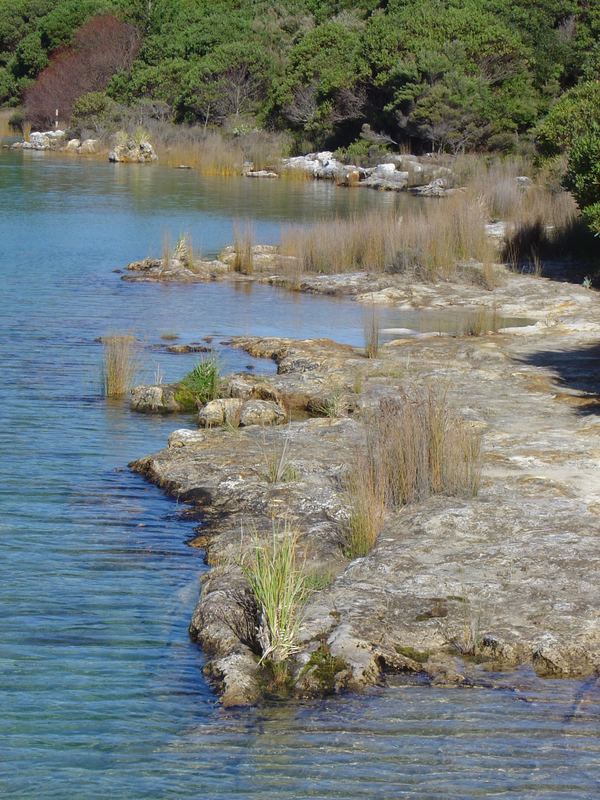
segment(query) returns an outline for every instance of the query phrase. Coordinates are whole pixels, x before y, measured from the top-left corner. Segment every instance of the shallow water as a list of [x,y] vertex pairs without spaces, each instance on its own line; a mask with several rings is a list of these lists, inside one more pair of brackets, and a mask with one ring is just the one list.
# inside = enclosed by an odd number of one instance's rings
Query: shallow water
[[[185,546],[194,526],[181,508],[125,468],[129,460],[162,447],[169,432],[188,420],[135,416],[120,404],[102,402],[98,390],[101,349],[94,339],[109,331],[131,331],[144,342],[142,375],[152,377],[158,363],[166,379],[178,377],[195,359],[149,348],[167,331],[179,334],[182,341],[247,333],[330,337],[353,343],[362,341],[363,311],[351,302],[286,294],[262,287],[238,289],[220,284],[189,287],[124,284],[112,270],[137,257],[159,252],[164,232],[190,231],[208,255],[230,241],[232,218],[252,218],[260,241],[276,241],[280,222],[346,214],[361,206],[405,201],[372,192],[340,191],[326,184],[203,180],[190,173],[151,167],[123,167],[30,154],[0,153],[0,265],[2,277],[0,343],[3,378],[0,388],[0,797],[25,799],[250,798],[597,798],[600,769],[600,701],[595,683],[533,682],[525,674],[521,689],[444,690],[399,683],[358,697],[234,712],[221,710],[202,677],[202,653],[187,638],[187,626],[197,595],[202,553]],[[270,365],[218,346],[225,368],[273,369]]]

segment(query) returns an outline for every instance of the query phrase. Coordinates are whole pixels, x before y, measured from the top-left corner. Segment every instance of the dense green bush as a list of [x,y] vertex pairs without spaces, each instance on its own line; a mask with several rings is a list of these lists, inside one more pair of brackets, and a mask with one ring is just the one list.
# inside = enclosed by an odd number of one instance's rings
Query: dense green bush
[[114,75],[105,93],[120,105],[130,105],[143,99],[168,105],[171,120],[211,126],[237,116],[251,114],[263,125],[293,131],[299,147],[345,147],[356,140],[364,123],[417,150],[439,149],[453,151],[488,149],[507,151],[520,146],[534,128],[543,151],[551,154],[565,150],[597,114],[600,70],[600,4],[582,0],[317,0],[168,0],[154,4],[145,0],[0,0],[0,103],[15,104],[58,51],[73,44],[76,30],[93,16],[110,13],[138,28],[144,40],[131,70]]
[[600,125],[573,144],[570,152],[567,170],[564,181],[565,188],[571,191],[576,199],[586,221],[593,232],[600,235]]

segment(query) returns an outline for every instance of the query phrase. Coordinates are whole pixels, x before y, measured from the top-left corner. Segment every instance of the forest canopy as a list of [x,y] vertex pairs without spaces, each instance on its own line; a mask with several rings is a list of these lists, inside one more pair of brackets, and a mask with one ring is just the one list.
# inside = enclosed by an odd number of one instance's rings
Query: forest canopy
[[[344,147],[357,140],[364,124],[415,150],[487,150],[508,152],[536,139],[548,155],[570,148],[573,136],[600,121],[598,107],[600,68],[600,2],[589,0],[317,0],[103,0],[0,0],[0,104],[16,105],[25,101],[33,121],[43,125],[46,113],[59,106],[63,120],[90,107],[95,110],[146,102],[173,122],[211,126],[248,118],[258,127],[290,131],[299,147]],[[88,65],[95,50],[93,76]]]

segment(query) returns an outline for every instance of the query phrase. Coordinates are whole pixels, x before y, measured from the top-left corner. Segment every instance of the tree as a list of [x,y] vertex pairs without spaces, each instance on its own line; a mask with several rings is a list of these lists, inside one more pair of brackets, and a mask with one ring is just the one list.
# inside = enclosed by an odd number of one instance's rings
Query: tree
[[53,124],[56,108],[62,120],[68,121],[76,99],[87,92],[97,92],[105,89],[114,72],[129,69],[139,49],[139,34],[134,26],[122,22],[111,15],[102,15],[87,21],[76,33],[72,47],[60,51],[53,55],[51,62],[25,94],[25,107],[28,118],[34,126],[42,127]]

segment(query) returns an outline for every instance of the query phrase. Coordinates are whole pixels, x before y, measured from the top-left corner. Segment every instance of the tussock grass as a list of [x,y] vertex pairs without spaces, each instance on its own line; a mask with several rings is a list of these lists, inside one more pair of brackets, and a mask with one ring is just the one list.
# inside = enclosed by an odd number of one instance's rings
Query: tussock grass
[[345,553],[350,558],[364,557],[372,550],[383,525],[385,512],[385,497],[382,484],[377,480],[376,471],[366,457],[360,457],[350,474],[347,487],[349,502],[349,515],[345,535]]
[[242,561],[242,569],[255,599],[257,610],[257,640],[262,654],[261,661],[269,660],[275,672],[281,671],[282,678],[287,672],[287,663],[297,649],[296,641],[303,608],[309,596],[309,581],[304,563],[298,556],[298,536],[288,522],[278,523],[274,521],[271,535],[265,540],[255,537],[251,548]]
[[366,421],[366,448],[350,470],[347,482],[348,518],[344,531],[346,554],[352,558],[366,555],[373,547],[384,523],[385,511],[423,500],[432,495],[475,496],[479,489],[481,465],[481,437],[450,405],[446,392],[426,387],[412,387],[402,391],[397,399],[385,399]]
[[297,480],[298,476],[298,472],[290,460],[289,446],[290,440],[286,435],[280,447],[265,453],[264,457],[266,470],[266,478],[269,483],[275,484]]
[[230,177],[241,174],[245,162],[251,162],[255,169],[272,169],[277,167],[281,159],[290,153],[290,139],[284,134],[271,133],[266,131],[254,130],[239,134],[233,133],[228,134],[224,131],[207,129],[201,126],[176,126],[165,122],[153,124],[150,130],[151,139],[161,162],[174,167],[186,165],[206,176]]
[[102,338],[104,349],[103,357],[102,380],[105,397],[122,397],[131,389],[137,369],[136,348],[136,340],[132,335],[112,334]]
[[494,247],[485,229],[485,209],[481,203],[459,194],[439,203],[429,203],[401,218],[392,213],[370,213],[362,216],[317,223],[309,227],[289,226],[282,231],[281,254],[298,259],[304,272],[313,272],[330,274],[363,270],[375,272],[396,272],[407,273],[424,280],[450,279],[456,275],[459,262],[471,259],[485,262],[493,259]]
[[245,275],[251,275],[254,271],[254,257],[253,253],[254,239],[254,231],[249,222],[243,225],[238,224],[234,225],[234,258],[232,266],[234,271]]
[[427,387],[404,389],[397,399],[381,401],[378,413],[373,415],[367,425],[367,455],[374,481],[383,487],[387,506],[396,507],[422,500],[433,494],[475,496],[479,488],[481,437],[450,405],[446,392]]
[[220,367],[217,359],[213,357],[201,360],[179,383],[175,396],[176,401],[186,410],[195,410],[199,404],[203,404],[218,398],[220,389]]

